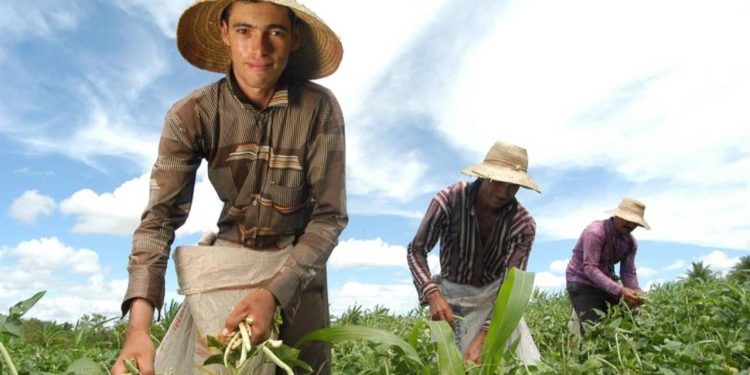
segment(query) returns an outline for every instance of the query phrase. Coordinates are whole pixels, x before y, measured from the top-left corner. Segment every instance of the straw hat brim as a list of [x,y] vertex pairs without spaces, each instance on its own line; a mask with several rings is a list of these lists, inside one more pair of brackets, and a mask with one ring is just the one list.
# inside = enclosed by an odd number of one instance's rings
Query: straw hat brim
[[[230,59],[229,49],[221,39],[221,11],[234,0],[198,0],[181,15],[177,28],[177,47],[184,58],[194,66],[206,70],[221,73],[226,72]],[[339,39],[331,29],[309,9],[293,0],[263,0],[291,9],[299,19],[302,41],[300,48],[290,54],[286,72],[289,77],[303,80],[323,78],[337,71],[343,55],[343,47]]]
[[638,215],[618,208],[619,209],[608,210],[604,212],[621,218],[628,221],[636,224],[642,227],[647,230],[651,229],[649,225],[643,218]]
[[537,192],[541,193],[539,186],[527,173],[521,170],[515,170],[488,165],[484,163],[480,163],[466,168],[462,170],[462,173],[466,175],[498,181],[506,182],[518,185]]

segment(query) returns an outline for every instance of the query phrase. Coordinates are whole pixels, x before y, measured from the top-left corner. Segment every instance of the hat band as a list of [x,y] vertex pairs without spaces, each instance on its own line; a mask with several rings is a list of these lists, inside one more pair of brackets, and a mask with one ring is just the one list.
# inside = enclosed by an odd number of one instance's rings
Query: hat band
[[509,161],[501,159],[485,159],[484,163],[492,167],[497,167],[497,163],[501,166],[515,171],[519,171],[526,172],[526,167],[520,164],[513,163]]

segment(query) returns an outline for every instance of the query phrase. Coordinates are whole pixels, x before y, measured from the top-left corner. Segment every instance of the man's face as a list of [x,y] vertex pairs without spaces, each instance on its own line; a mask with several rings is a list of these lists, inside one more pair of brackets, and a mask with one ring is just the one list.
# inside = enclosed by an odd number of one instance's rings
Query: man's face
[[519,185],[510,183],[483,179],[479,188],[478,196],[479,200],[479,205],[482,206],[495,209],[503,206],[512,200],[515,196],[519,189]]
[[638,227],[638,224],[631,222],[617,216],[614,216],[613,225],[616,231],[621,235],[630,234],[634,229]]
[[300,43],[299,33],[293,30],[289,17],[287,8],[266,2],[253,3],[243,2],[235,2],[232,6],[229,18],[227,23],[222,23],[222,40],[229,46],[235,77],[243,91],[273,90],[279,78],[286,67],[290,53],[298,48]]

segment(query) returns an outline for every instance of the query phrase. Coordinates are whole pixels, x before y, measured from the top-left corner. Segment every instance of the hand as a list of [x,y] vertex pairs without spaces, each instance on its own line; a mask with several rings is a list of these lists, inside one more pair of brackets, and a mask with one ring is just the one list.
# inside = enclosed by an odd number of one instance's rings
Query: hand
[[427,297],[430,308],[431,316],[432,320],[438,321],[442,320],[447,322],[453,329],[454,327],[453,314],[452,309],[443,295],[440,291],[435,291]]
[[134,359],[142,375],[154,375],[154,369],[155,346],[150,337],[150,328],[153,317],[153,308],[150,302],[143,299],[136,299],[131,303],[129,325],[123,348],[120,354],[111,370],[111,374],[115,375],[124,374],[129,372],[123,363],[124,359]]
[[464,356],[464,361],[477,364],[481,362],[481,358],[485,336],[487,332],[480,330],[476,335],[469,346]]
[[626,304],[630,307],[635,307],[639,306],[644,303],[639,297],[637,292],[634,290],[623,286],[622,290],[621,295]]
[[260,344],[269,338],[271,333],[271,325],[277,305],[275,298],[272,293],[264,289],[258,289],[250,294],[239,302],[227,318],[225,324],[225,328],[221,335],[225,336],[236,329],[241,321],[249,316],[253,319],[251,338],[251,343],[254,345]]

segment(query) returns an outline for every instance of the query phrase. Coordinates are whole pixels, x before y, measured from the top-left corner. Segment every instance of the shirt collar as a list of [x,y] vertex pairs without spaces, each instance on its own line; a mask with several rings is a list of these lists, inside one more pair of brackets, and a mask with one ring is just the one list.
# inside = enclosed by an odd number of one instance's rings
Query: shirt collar
[[[280,107],[287,106],[289,101],[289,87],[284,75],[282,75],[277,83],[275,91],[268,105],[268,108],[273,107]],[[252,105],[249,99],[240,88],[233,73],[232,65],[230,62],[226,74],[226,78],[230,85],[231,90],[234,96],[242,103],[246,105]]]

